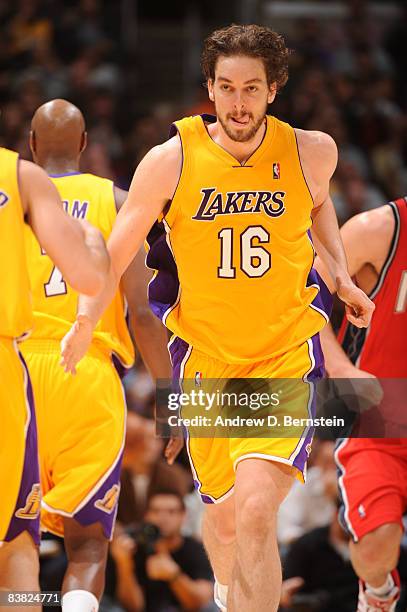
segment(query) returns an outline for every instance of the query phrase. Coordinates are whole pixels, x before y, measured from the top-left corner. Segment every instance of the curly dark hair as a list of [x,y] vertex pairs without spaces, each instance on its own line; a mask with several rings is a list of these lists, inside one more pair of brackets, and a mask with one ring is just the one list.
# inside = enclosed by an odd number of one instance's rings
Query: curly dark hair
[[234,24],[215,31],[206,38],[201,58],[201,68],[206,79],[214,80],[216,63],[220,56],[229,56],[242,55],[261,59],[265,67],[268,84],[276,82],[278,91],[284,86],[288,79],[288,58],[291,52],[287,47],[282,36],[268,27],[256,25],[239,25]]

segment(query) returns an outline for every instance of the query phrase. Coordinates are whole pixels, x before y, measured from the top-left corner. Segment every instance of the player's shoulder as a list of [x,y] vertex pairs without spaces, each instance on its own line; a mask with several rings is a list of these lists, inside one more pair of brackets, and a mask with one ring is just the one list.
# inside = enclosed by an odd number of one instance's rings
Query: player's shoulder
[[323,156],[330,153],[336,155],[337,153],[337,147],[333,138],[328,134],[324,132],[316,130],[305,130],[297,128],[294,128],[298,143],[299,146],[308,151],[309,150],[316,154]]
[[135,175],[146,184],[148,184],[151,193],[163,198],[170,199],[172,198],[180,177],[182,166],[182,148],[178,135],[165,142],[152,148],[146,155],[140,163],[136,171]]
[[163,143],[155,146],[147,153],[143,161],[147,161],[150,163],[163,163],[166,165],[177,164],[182,158],[182,146],[178,133]]
[[315,130],[303,130],[295,127],[295,132],[297,140],[299,153],[301,161],[305,163],[307,167],[311,170],[312,174],[318,182],[326,177],[331,177],[337,165],[338,155],[337,147],[333,138],[328,134],[324,132]]
[[356,215],[347,221],[341,229],[341,234],[348,256],[353,255],[366,263],[368,262],[375,266],[377,270],[380,270],[386,258],[393,239],[395,228],[395,219],[391,207],[387,205],[382,206]]
[[391,206],[385,204],[385,205],[358,214],[354,216],[345,223],[344,228],[352,229],[356,233],[362,238],[374,238],[380,240],[387,238],[391,238],[393,234],[395,226],[395,218]]

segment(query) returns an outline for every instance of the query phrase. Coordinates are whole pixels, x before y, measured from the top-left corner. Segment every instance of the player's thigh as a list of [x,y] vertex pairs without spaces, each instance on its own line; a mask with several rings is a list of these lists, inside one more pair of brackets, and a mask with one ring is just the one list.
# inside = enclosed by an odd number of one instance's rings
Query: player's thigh
[[[241,371],[241,377],[247,379],[250,409],[246,409],[247,416],[252,417],[242,435],[231,440],[231,457],[235,470],[240,462],[249,459],[261,459],[279,464],[281,469],[294,474],[301,482],[305,480],[306,463],[309,455],[314,431],[313,420],[315,413],[316,392],[314,382],[320,375],[323,363],[319,340],[317,336],[275,359],[263,361]],[[251,378],[260,379],[255,385]],[[258,398],[263,399],[260,406]]]
[[[216,437],[216,432],[212,425],[219,410],[219,405],[215,405],[209,410],[205,402],[199,401],[183,407],[181,411],[181,417],[192,419],[196,417],[206,419],[208,424],[201,420],[198,426],[185,426],[185,441],[195,486],[204,502],[209,504],[222,502],[232,494],[234,481],[234,475],[232,463],[230,457],[230,441],[228,437]],[[173,383],[181,385],[179,390],[193,398],[193,394],[214,394],[218,389],[222,389],[226,369],[226,365],[200,352],[190,348],[181,341],[175,340],[172,345],[172,361],[175,378]]]
[[62,516],[73,517],[85,526],[99,521],[106,526],[106,533],[109,538],[114,521],[120,486],[120,472],[125,432],[125,402],[123,390],[120,380],[110,360],[88,356],[84,360],[76,376],[68,379],[60,367],[54,373],[56,377],[52,380],[54,411],[53,437],[48,436],[46,458],[48,471],[52,473],[52,486],[45,492],[43,502],[45,523],[53,514],[54,524],[48,526],[50,530],[60,534],[63,529]]

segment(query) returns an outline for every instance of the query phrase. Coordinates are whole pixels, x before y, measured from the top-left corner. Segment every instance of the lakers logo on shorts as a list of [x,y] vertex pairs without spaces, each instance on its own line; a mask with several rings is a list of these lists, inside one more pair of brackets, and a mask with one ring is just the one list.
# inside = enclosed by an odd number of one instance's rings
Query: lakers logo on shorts
[[17,518],[28,519],[36,519],[38,516],[40,511],[41,495],[40,485],[41,484],[37,483],[33,485],[31,490],[26,499],[25,506],[22,508],[16,510],[15,515]]
[[109,514],[113,511],[117,504],[120,490],[120,485],[116,484],[111,488],[107,491],[103,499],[95,501],[95,507]]

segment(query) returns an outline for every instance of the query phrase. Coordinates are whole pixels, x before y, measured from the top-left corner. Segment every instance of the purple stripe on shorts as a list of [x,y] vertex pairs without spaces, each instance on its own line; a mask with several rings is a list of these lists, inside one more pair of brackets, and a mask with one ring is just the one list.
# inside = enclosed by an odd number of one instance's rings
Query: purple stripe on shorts
[[[325,372],[323,355],[320,341],[319,334],[315,334],[311,339],[312,350],[315,363],[312,369],[304,378],[305,381],[309,382],[310,387],[310,391],[312,395],[308,406],[309,414],[309,418],[315,418],[316,414],[316,399],[317,395],[316,382],[324,376]],[[315,428],[310,426],[306,429],[304,437],[298,442],[301,446],[300,450],[294,460],[293,465],[303,473],[308,459]]]
[[74,518],[83,526],[87,526],[99,521],[102,526],[104,534],[107,539],[111,539],[117,513],[120,488],[120,475],[123,453],[122,451],[110,474],[84,506],[79,511],[74,514]]
[[28,531],[37,546],[40,542],[40,484],[37,441],[37,431],[35,415],[33,392],[28,370],[25,362],[21,354],[19,353],[20,360],[25,371],[27,379],[26,396],[30,412],[30,420],[26,435],[24,461],[19,492],[16,504],[5,539],[5,541],[11,541],[24,531]]
[[147,241],[149,248],[146,259],[146,265],[150,268],[157,271],[156,275],[150,283],[148,289],[148,296],[151,308],[153,312],[158,318],[163,319],[165,314],[177,301],[179,289],[179,282],[177,268],[175,261],[166,239],[166,232],[163,222],[156,222],[151,229],[147,237]]

